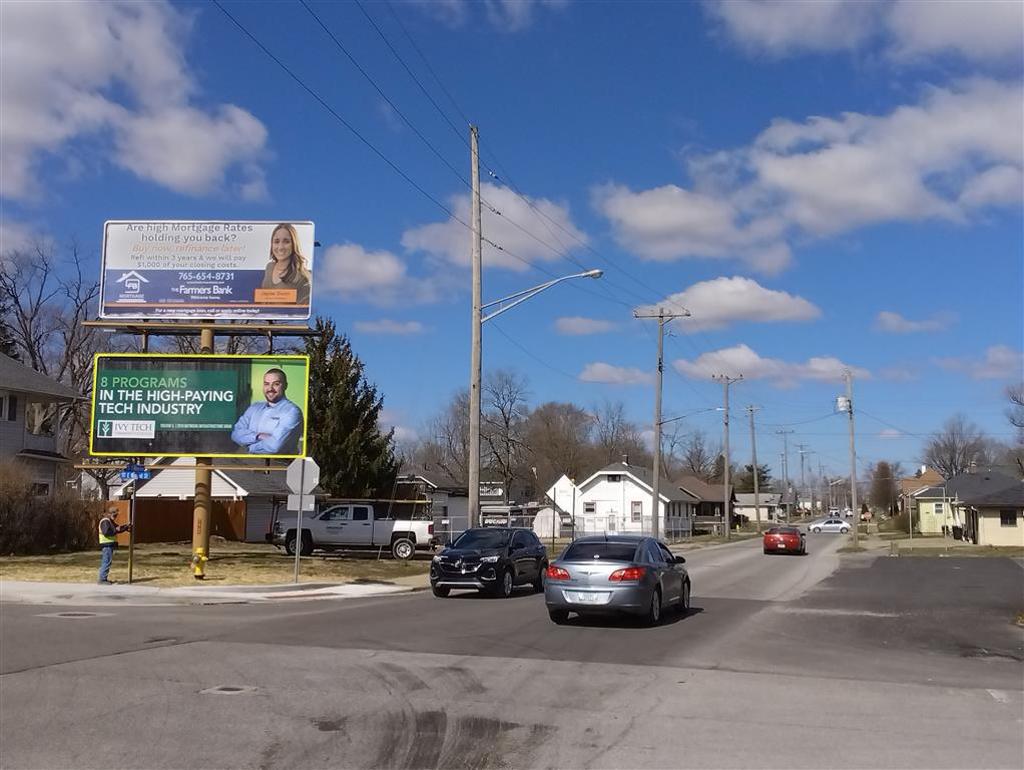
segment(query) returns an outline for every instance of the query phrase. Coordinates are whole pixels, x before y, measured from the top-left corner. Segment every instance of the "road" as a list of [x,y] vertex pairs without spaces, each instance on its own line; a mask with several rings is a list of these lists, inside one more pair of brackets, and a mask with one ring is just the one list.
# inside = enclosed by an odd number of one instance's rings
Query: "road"
[[550,623],[539,595],[521,592],[508,601],[455,594],[444,600],[422,593],[374,599],[229,606],[92,608],[98,616],[59,618],[55,607],[0,605],[0,767],[290,768],[709,767],[1023,767],[1024,763],[1024,632],[1012,623],[1024,600],[1024,570],[1010,559],[904,558],[837,554],[842,536],[810,535],[808,557],[766,555],[751,541],[688,553],[694,593],[692,612],[650,629],[619,621]]

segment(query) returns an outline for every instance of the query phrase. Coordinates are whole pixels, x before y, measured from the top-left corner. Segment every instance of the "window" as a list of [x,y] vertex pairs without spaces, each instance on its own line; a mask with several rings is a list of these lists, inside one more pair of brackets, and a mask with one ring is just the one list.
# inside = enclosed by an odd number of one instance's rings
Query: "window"
[[1011,509],[1007,510],[1000,510],[1000,525],[1004,527],[1016,527],[1017,511]]
[[511,544],[513,549],[521,549],[529,547],[529,545],[525,533],[517,531],[514,535]]
[[596,502],[585,502],[584,505],[584,513],[592,514],[596,513]]
[[610,483],[617,483],[621,482],[621,475],[617,474],[609,474],[607,477],[607,481]]
[[631,518],[632,522],[640,522],[642,517],[642,512],[643,506],[642,501],[631,501]]
[[626,543],[611,541],[578,541],[568,547],[561,560],[570,561],[583,561],[600,560],[629,563],[633,561],[637,549],[635,543]]
[[32,483],[32,494],[35,496],[48,496],[50,491],[50,486],[46,483]]
[[364,507],[353,507],[352,520],[355,521],[369,521],[369,512],[368,508]]
[[935,502],[934,505],[934,513],[937,515],[941,515],[944,513],[943,502]]
[[56,405],[39,402],[27,402],[25,410],[25,425],[27,433],[37,436],[54,436],[56,421]]
[[658,542],[657,546],[661,554],[663,561],[669,564],[673,564],[675,560],[675,556],[662,544]]
[[17,416],[17,396],[10,394],[0,398],[0,420],[15,421]]
[[329,509],[321,515],[320,520],[329,522],[336,521],[346,521],[349,517],[349,510],[347,506],[337,506]]
[[645,547],[644,550],[645,561],[653,565],[657,565],[663,563],[664,560],[656,543],[652,542],[648,542]]

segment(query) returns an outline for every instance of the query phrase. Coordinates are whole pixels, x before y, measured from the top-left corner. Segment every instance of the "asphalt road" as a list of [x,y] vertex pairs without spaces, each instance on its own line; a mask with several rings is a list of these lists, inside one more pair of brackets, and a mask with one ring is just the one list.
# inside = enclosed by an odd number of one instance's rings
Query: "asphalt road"
[[[540,596],[523,592],[506,601],[456,594],[444,600],[422,593],[376,599],[195,607],[97,607],[98,616],[59,618],[60,608],[0,604],[0,767],[281,768],[308,767],[406,768],[591,767],[1024,767],[1024,632],[1012,623],[1024,604],[1024,569],[1010,559],[839,557],[840,536],[809,535],[809,556],[765,556],[753,541],[688,554],[694,590],[693,611],[650,630],[627,621],[549,622]],[[237,689],[224,695],[208,692],[219,685]]]

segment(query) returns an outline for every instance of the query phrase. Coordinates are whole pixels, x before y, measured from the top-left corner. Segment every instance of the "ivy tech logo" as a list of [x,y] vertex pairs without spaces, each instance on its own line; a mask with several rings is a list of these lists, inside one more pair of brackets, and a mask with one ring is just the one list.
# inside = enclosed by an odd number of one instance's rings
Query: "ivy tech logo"
[[98,432],[100,437],[110,437],[112,430],[112,420],[100,420],[98,423]]

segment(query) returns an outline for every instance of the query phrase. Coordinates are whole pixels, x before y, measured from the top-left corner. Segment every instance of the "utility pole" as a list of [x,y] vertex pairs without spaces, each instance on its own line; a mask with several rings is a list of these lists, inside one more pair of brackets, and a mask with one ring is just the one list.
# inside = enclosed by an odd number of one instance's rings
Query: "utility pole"
[[683,310],[677,313],[666,313],[664,308],[659,307],[658,314],[634,312],[634,317],[638,319],[649,318],[658,318],[658,336],[657,367],[654,420],[654,453],[652,477],[652,536],[658,539],[660,528],[660,482],[661,448],[663,361],[663,341],[665,324],[676,318],[691,316],[688,310]]
[[748,405],[747,409],[749,414],[751,442],[754,495],[755,512],[757,531],[760,535],[762,531],[762,523],[760,511],[759,490],[759,474],[756,451],[756,438],[754,418],[754,413],[757,409],[752,405]]
[[[852,393],[852,372],[846,368],[844,375],[846,385],[845,410],[848,414],[849,434],[850,470],[851,504],[854,521],[852,529],[853,533],[853,547],[858,548],[860,514],[858,508],[856,477],[855,423]],[[843,405],[842,398],[839,405]]]
[[788,459],[788,435],[796,432],[793,430],[777,430],[775,433],[783,436],[784,444],[783,462],[782,463],[784,487],[788,490],[789,484]]
[[[812,454],[815,452],[804,448],[810,445],[802,444],[797,444],[800,457],[800,467],[801,473],[800,482],[800,489],[802,494],[808,493],[808,490],[805,479],[805,455]],[[813,493],[811,493],[811,510],[813,516]]]
[[[196,457],[194,492],[192,545],[193,555],[200,554],[209,558],[211,511],[212,459],[208,457]],[[202,326],[200,333],[200,353],[209,355],[215,352],[214,329],[210,326]],[[301,545],[301,532],[296,535],[296,543]]]
[[724,401],[723,416],[723,450],[724,454],[723,473],[723,506],[725,537],[727,542],[730,538],[731,521],[730,512],[730,464],[729,441],[729,386],[733,383],[742,380],[742,375],[732,378],[727,375],[716,375],[711,378],[723,384]]
[[481,311],[482,299],[482,243],[479,163],[478,128],[470,125],[471,159],[471,179],[472,187],[471,210],[472,317],[471,324],[471,381],[469,397],[469,439],[468,500],[468,527],[477,527],[480,520],[479,500],[481,389],[482,323]]

